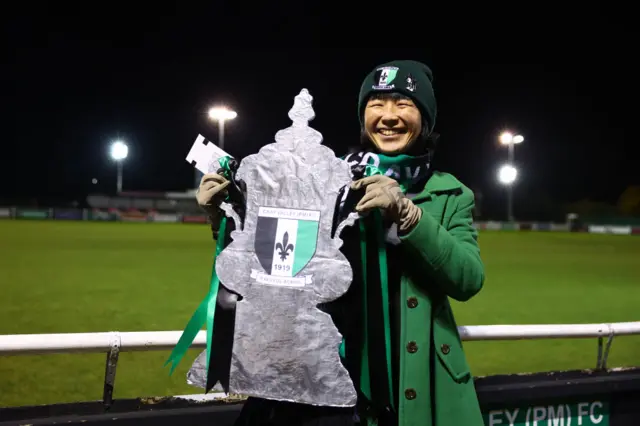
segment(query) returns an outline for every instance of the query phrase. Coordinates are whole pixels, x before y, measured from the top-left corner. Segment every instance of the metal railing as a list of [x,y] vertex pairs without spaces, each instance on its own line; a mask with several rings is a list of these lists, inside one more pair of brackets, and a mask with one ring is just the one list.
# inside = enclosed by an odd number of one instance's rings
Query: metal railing
[[[103,401],[107,408],[112,404],[118,356],[120,352],[170,350],[176,345],[182,333],[181,331],[132,332],[117,332],[41,334],[0,335],[0,355],[46,354],[57,353],[107,353]],[[569,338],[598,338],[598,345],[596,369],[605,369],[612,342],[615,336],[640,335],[640,321],[634,322],[589,324],[500,325],[478,325],[457,327],[463,341],[520,340]],[[191,346],[195,348],[206,348],[206,332],[201,330]],[[205,398],[217,398],[222,396],[218,393]]]

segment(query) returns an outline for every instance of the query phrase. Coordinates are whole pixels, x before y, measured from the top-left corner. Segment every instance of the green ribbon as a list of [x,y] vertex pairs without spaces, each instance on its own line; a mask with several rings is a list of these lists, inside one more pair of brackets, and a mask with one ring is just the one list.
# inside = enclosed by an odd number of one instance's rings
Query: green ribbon
[[[379,209],[371,212],[373,218],[376,235],[380,282],[382,295],[382,308],[384,328],[385,353],[387,368],[386,374],[391,407],[395,407],[392,376],[392,363],[390,313],[387,258],[382,215]],[[360,220],[360,243],[362,264],[363,284],[363,320],[364,328],[361,358],[361,376],[360,387],[363,394],[371,401],[370,367],[368,357],[369,346],[367,296],[370,283],[367,271],[367,244],[366,240],[367,228],[364,221]],[[383,175],[382,171],[375,166],[367,165],[363,176]]]
[[[217,275],[215,267],[217,258],[225,246],[227,222],[227,218],[224,214],[221,219],[213,262],[210,284],[210,288],[208,293],[199,305],[186,326],[178,342],[164,365],[171,363],[170,376],[179,364],[200,330],[206,323],[207,329],[206,368],[208,372],[214,324],[214,318],[219,287],[219,279]],[[230,176],[229,157],[226,156],[219,159],[219,163],[228,177]]]

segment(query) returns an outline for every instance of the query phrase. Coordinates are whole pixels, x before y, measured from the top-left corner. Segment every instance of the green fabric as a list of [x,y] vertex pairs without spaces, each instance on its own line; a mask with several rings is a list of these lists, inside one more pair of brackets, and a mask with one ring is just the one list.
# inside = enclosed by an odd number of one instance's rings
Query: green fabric
[[374,214],[375,225],[376,229],[378,258],[380,271],[380,276],[382,296],[382,305],[384,328],[385,353],[387,368],[387,375],[388,389],[391,405],[394,409],[394,398],[392,374],[392,350],[390,314],[389,293],[387,258],[385,237],[384,233],[382,216],[379,211]]
[[369,344],[368,343],[368,312],[366,308],[367,294],[367,280],[366,257],[367,250],[366,237],[366,228],[363,221],[360,219],[360,243],[362,263],[362,277],[364,282],[362,287],[363,301],[363,332],[361,354],[360,391],[369,399],[371,399],[370,372],[369,366],[368,353]]
[[[376,234],[379,274],[377,278],[380,282],[382,297],[382,306],[384,329],[386,368],[386,376],[390,398],[393,406],[391,343],[388,278],[387,259],[381,211],[372,212],[374,220],[374,230]],[[363,293],[363,333],[361,355],[361,377],[360,389],[367,398],[371,399],[370,371],[368,358],[369,344],[368,328],[367,289],[375,282],[367,273],[367,253],[368,249],[366,237],[368,231],[364,221],[360,220],[360,240],[362,267]],[[381,174],[381,171],[371,166],[367,166],[364,177]]]
[[[201,302],[187,324],[178,342],[172,351],[164,366],[171,363],[170,376],[179,364],[200,330],[206,324],[207,328],[206,367],[208,372],[214,325],[214,318],[219,287],[219,280],[215,268],[217,256],[224,250],[227,233],[227,218],[223,215],[220,223],[218,235],[219,235],[214,256],[213,261],[209,292]],[[229,157],[223,157],[218,161],[223,169],[228,178],[231,173],[229,166]]]
[[[470,369],[467,363],[462,344],[448,298],[464,301],[468,300],[480,291],[484,282],[484,266],[480,256],[476,230],[473,226],[474,193],[451,175],[434,171],[422,191],[411,199],[423,212],[421,220],[412,231],[402,236],[400,248],[406,255],[406,265],[411,265],[411,274],[406,268],[401,278],[400,332],[399,367],[398,426],[452,426],[456,425],[483,426],[483,421]],[[367,398],[371,396],[369,362],[366,356],[368,348],[368,334],[366,325],[372,316],[380,313],[367,312],[365,303],[362,358],[360,390]],[[366,250],[376,249],[380,257],[384,243],[378,243],[376,247],[367,247],[365,238],[360,239],[363,263],[363,299],[367,299],[367,289],[371,287],[373,277],[366,276]],[[389,359],[391,345],[387,333],[389,322],[381,306],[385,327],[385,353]],[[411,354],[403,348],[409,342],[415,342],[418,350]],[[365,229],[361,220],[361,237],[366,233],[382,229],[378,223],[375,230]],[[412,388],[417,396],[413,399],[407,399],[404,392]],[[371,165],[365,174],[381,172]],[[368,425],[376,424],[376,419],[370,417],[365,419]],[[407,303],[414,298],[417,304]],[[437,408],[433,411],[432,400]],[[383,302],[388,308],[388,299]],[[380,278],[384,275],[381,267]],[[382,278],[379,285],[384,286]]]
[[[371,401],[371,374],[368,355],[369,351],[367,289],[374,285],[379,285],[382,297],[382,305],[380,309],[383,315],[386,370],[385,374],[390,404],[394,408],[394,396],[392,374],[392,352],[388,273],[385,235],[381,211],[377,210],[371,213],[373,217],[373,229],[367,229],[364,221],[360,219],[360,236],[363,288],[363,329],[361,353],[360,391]],[[352,166],[361,165],[365,166],[364,178],[375,175],[385,175],[394,178],[399,184],[404,192],[408,191],[416,182],[422,180],[429,172],[428,156],[419,156],[415,157],[406,155],[388,156],[381,154],[364,152],[349,155],[345,158]],[[379,272],[378,277],[370,277],[367,273],[367,250],[372,249],[367,247],[366,237],[369,232],[375,233]],[[339,348],[340,357],[345,357],[345,343],[344,338]]]
[[[449,174],[434,172],[423,190],[412,199],[423,212],[422,218],[415,228],[401,237],[401,249],[406,253],[407,263],[412,265],[411,273],[404,273],[401,282],[401,320],[399,384],[400,395],[398,408],[399,426],[452,426],[456,425],[483,426],[483,421],[472,378],[448,298],[464,301],[468,300],[480,291],[484,282],[484,270],[477,239],[478,234],[473,225],[474,196],[472,191]],[[413,354],[401,349],[408,341],[416,342],[418,350]],[[415,389],[416,397],[410,400],[405,397],[405,389]],[[414,297],[417,305],[410,307],[407,301]],[[432,410],[431,400],[435,402],[436,409]]]
[[[478,234],[473,225],[474,196],[470,189],[465,187],[460,187],[460,192],[455,199],[457,204],[445,206],[434,205],[434,200],[437,194],[451,192],[446,190],[439,190],[441,184],[446,184],[448,179],[444,178],[442,172],[433,176],[427,184],[425,189],[414,198],[414,202],[432,201],[428,204],[420,204],[419,207],[423,209],[423,218],[413,230],[406,235],[400,237],[401,241],[411,248],[412,253],[418,255],[422,264],[437,276],[440,288],[449,296],[459,301],[466,301],[478,292],[484,279],[484,269],[479,255],[480,251],[477,240]],[[434,207],[439,209],[445,207],[443,215],[443,224],[439,223],[432,211]],[[444,224],[449,224],[450,232],[440,232]]]
[[[374,93],[400,93],[410,98],[415,102],[428,126],[428,135],[434,130],[437,114],[437,104],[432,84],[433,74],[429,67],[422,63],[410,60],[396,60],[378,66],[367,75],[360,88],[358,106],[358,115],[361,125],[363,124],[363,110],[370,95]],[[386,84],[381,84],[381,74],[386,67],[388,69],[387,74]]]
[[[381,211],[377,210],[371,213],[374,220],[373,224],[377,244],[375,248],[378,256],[379,276],[374,278],[368,276],[367,269],[367,251],[371,248],[367,247],[366,238],[368,230],[364,221],[360,219],[360,239],[363,287],[363,331],[361,355],[360,390],[370,401],[372,397],[371,390],[371,375],[368,356],[369,350],[367,289],[379,280],[382,297],[382,304],[381,308],[383,315],[386,369],[386,377],[390,402],[392,407],[394,406],[394,397],[392,376],[391,333],[388,275],[386,245]],[[382,170],[372,166],[366,166],[364,177],[383,174]]]

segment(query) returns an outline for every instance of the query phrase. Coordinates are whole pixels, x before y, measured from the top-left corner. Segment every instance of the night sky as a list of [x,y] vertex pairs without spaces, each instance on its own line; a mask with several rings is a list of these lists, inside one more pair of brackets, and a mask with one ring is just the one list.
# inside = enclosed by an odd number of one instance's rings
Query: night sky
[[326,41],[332,29],[326,24],[311,26],[317,40],[342,48],[318,48],[301,33],[296,33],[281,15],[264,15],[249,22],[230,12],[224,20],[215,8],[191,10],[181,6],[163,17],[142,20],[142,14],[115,15],[101,19],[50,19],[26,13],[2,18],[8,56],[2,67],[2,117],[3,123],[1,199],[83,200],[89,192],[114,193],[116,169],[108,154],[109,143],[120,138],[131,148],[124,169],[124,189],[152,191],[184,190],[193,186],[193,168],[183,160],[199,132],[215,142],[217,125],[206,117],[208,108],[222,102],[238,112],[238,118],[226,125],[225,149],[238,158],[257,151],[262,145],[273,142],[276,131],[290,125],[287,113],[300,89],[307,88],[313,97],[316,117],[310,124],[324,135],[325,143],[340,155],[358,142],[357,97],[362,78],[376,65],[396,58],[421,60],[433,68],[439,109],[436,130],[441,136],[434,167],[452,173],[483,196],[484,210],[503,214],[504,190],[496,181],[497,167],[507,160],[507,150],[497,142],[501,130],[522,134],[526,141],[515,149],[520,174],[515,197],[522,207],[529,200],[552,199],[560,203],[586,198],[614,202],[624,188],[640,181],[637,155],[638,69],[625,47],[632,42],[610,31],[591,37],[587,25],[581,29],[565,28],[567,36],[545,39],[544,32],[534,37],[534,43],[508,45],[508,36],[499,44],[472,45],[473,36],[461,43],[442,37],[403,40],[424,48],[365,47],[376,43],[338,41]]

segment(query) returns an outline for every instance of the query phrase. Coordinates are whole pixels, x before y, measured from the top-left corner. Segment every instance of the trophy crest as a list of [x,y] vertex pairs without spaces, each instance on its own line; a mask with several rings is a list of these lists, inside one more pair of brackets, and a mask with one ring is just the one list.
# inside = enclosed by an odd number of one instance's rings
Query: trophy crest
[[[296,97],[289,115],[293,125],[276,133],[275,142],[262,147],[259,152],[242,159],[236,174],[237,180],[246,184],[244,217],[241,224],[232,204],[222,203],[221,208],[237,225],[230,235],[232,242],[217,256],[215,269],[222,287],[237,296],[229,377],[228,392],[262,398],[327,406],[355,406],[357,396],[354,386],[339,357],[339,348],[342,338],[329,315],[318,309],[318,305],[335,300],[347,292],[353,277],[351,266],[340,250],[343,241],[339,238],[343,226],[352,225],[359,216],[352,212],[339,224],[334,223],[335,208],[342,189],[352,182],[350,166],[345,160],[337,158],[332,150],[322,144],[322,135],[307,125],[314,115],[311,95],[304,88]],[[201,354],[189,373],[189,383],[205,388],[206,374],[203,370],[205,361]]]

